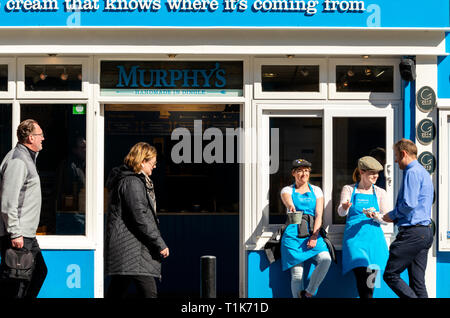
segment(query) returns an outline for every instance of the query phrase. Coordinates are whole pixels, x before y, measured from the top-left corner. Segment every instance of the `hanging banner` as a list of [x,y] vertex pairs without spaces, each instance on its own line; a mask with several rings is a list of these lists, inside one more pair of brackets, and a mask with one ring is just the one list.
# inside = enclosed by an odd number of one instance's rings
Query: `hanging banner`
[[353,27],[364,28],[449,28],[449,2],[444,0],[425,1],[421,0],[398,1],[388,0],[370,0],[362,1],[340,0],[5,0],[0,3],[0,27],[31,27],[48,26],[71,27],[75,26],[86,27],[112,27],[116,26],[143,27],[298,27],[320,27],[343,28]]

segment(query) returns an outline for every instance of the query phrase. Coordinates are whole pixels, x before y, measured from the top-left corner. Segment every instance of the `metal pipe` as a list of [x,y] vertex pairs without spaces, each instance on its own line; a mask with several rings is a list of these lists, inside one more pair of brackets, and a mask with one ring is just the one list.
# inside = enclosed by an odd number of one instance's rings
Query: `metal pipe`
[[201,282],[200,287],[200,298],[216,298],[216,257],[207,255],[208,256],[201,256],[200,261]]

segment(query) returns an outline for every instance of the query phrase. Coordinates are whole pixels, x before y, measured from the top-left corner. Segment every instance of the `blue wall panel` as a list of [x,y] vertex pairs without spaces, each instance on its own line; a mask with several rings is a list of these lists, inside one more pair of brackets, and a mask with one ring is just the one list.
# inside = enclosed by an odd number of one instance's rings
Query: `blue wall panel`
[[[290,271],[281,271],[281,264],[278,260],[270,266],[266,257],[264,251],[250,251],[248,254],[248,298],[292,298],[290,286]],[[353,274],[349,273],[342,275],[341,256],[341,252],[337,251],[337,263],[332,263],[329,270],[315,297],[326,298],[353,298],[358,297],[355,280]],[[374,296],[376,298],[395,298],[397,297],[382,279],[382,274],[378,274]],[[305,268],[309,278],[315,265],[306,261]],[[407,281],[408,277],[406,271],[400,276]],[[308,280],[306,280],[305,287],[307,286]]]
[[94,297],[94,250],[43,250],[43,256],[48,269],[48,273],[45,281],[38,296],[40,298],[90,298]]
[[436,272],[437,270],[436,291],[436,298],[450,298],[450,252],[438,252],[437,257],[437,265]]

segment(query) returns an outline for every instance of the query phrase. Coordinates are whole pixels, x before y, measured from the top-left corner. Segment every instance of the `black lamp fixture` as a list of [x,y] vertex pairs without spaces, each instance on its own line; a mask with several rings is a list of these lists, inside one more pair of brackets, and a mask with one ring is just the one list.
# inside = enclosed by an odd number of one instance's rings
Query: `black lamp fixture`
[[414,56],[410,56],[402,59],[399,65],[400,75],[401,73],[401,78],[406,81],[414,81],[416,78],[416,71],[415,58]]

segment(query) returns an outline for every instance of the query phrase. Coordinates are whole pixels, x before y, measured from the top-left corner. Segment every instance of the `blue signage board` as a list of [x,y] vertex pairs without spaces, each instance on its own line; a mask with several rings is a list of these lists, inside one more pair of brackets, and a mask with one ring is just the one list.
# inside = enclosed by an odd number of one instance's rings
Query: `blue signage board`
[[367,28],[371,27],[384,28],[449,28],[449,0],[435,0],[431,1],[415,0],[404,1],[394,0],[365,0],[361,1],[345,0],[2,0],[0,4],[0,27],[141,27],[298,27],[302,28],[321,27],[340,28],[344,27]]

